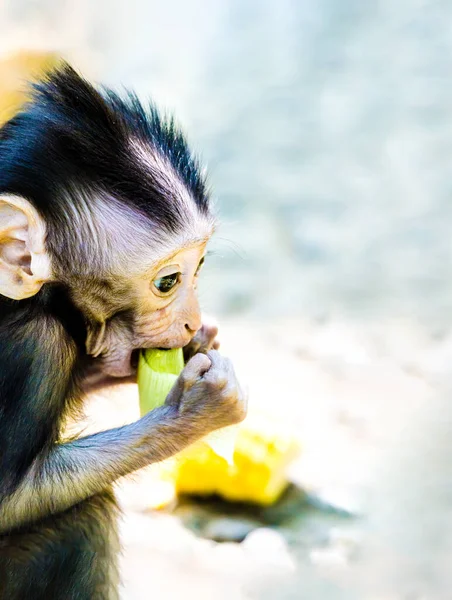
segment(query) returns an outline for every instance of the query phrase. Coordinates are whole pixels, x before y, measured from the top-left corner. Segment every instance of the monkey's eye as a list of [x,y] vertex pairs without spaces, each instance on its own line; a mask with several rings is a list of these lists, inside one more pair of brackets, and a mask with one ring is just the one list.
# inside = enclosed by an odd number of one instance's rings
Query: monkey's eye
[[155,287],[159,292],[164,294],[170,292],[175,286],[179,281],[180,273],[175,273],[163,276],[153,281]]
[[196,277],[199,273],[205,261],[205,257],[203,257],[200,261],[196,271],[195,274]]

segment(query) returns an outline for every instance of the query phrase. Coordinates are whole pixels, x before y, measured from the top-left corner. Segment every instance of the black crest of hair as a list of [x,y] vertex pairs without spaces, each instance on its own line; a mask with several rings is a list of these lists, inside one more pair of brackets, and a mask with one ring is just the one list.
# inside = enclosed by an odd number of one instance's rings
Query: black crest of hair
[[172,232],[183,226],[181,208],[175,198],[162,187],[161,180],[134,155],[130,145],[132,139],[147,151],[156,152],[171,165],[174,174],[184,185],[201,213],[207,214],[209,207],[208,190],[198,162],[191,152],[184,136],[172,118],[164,118],[152,102],[145,108],[135,94],[128,92],[123,97],[108,89],[94,87],[64,62],[60,67],[48,74],[44,80],[34,85],[30,101],[23,110],[0,130],[0,193],[18,194],[28,198],[50,222],[55,221],[61,226],[67,215],[67,202],[74,204],[76,191],[81,190],[88,199],[93,192],[106,193],[149,217],[152,222]]

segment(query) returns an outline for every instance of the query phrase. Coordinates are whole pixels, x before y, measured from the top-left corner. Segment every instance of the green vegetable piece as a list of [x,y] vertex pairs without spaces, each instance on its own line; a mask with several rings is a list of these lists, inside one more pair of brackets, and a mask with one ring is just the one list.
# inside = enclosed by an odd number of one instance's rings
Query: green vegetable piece
[[167,396],[174,384],[178,376],[184,367],[183,349],[173,349],[167,350],[153,349],[149,349],[140,353],[138,368],[138,380],[140,411],[141,415],[145,414],[164,403]]

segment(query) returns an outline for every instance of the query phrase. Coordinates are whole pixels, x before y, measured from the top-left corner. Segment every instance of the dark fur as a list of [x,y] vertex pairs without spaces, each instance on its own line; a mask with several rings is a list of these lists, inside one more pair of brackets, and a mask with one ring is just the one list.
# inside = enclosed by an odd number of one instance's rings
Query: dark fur
[[[164,407],[130,425],[64,444],[59,443],[61,427],[67,414],[75,411],[82,401],[80,387],[88,364],[84,346],[87,334],[86,316],[72,303],[67,289],[59,284],[46,284],[36,296],[19,302],[0,297],[0,600],[77,600],[116,598],[115,567],[114,499],[108,488],[115,479],[183,448],[195,435],[179,425],[172,409]],[[79,193],[105,192],[142,215],[157,227],[171,232],[183,226],[178,206],[129,155],[126,142],[132,135],[167,158],[188,190],[201,213],[208,213],[208,202],[205,183],[183,137],[171,121],[163,120],[153,105],[146,112],[133,94],[123,100],[109,91],[101,94],[66,65],[36,87],[32,102],[2,129],[0,139],[0,193],[20,194],[32,202],[48,223],[48,246],[53,260],[74,272],[79,256],[73,242],[68,207],[79,202]]]
[[114,498],[111,492],[107,491],[92,497],[61,514],[44,519],[38,523],[15,531],[7,536],[0,537],[0,598],[10,599],[49,600],[57,599],[76,600],[110,599],[115,598],[118,579],[116,551],[118,547],[115,519],[116,507]]

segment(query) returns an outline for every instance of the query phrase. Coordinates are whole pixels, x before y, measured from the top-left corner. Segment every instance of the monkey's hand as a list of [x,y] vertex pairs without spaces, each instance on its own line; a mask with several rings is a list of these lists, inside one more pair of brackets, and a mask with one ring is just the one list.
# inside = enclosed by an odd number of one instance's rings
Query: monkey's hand
[[241,422],[246,417],[247,403],[236,377],[231,361],[221,355],[215,350],[209,350],[206,355],[197,354],[190,360],[178,378],[166,400],[165,405],[177,409],[177,414],[194,434],[196,438],[204,436],[214,430]]
[[218,350],[220,346],[220,342],[217,338],[218,332],[218,327],[212,322],[206,320],[188,345],[183,348],[185,362],[187,362],[198,353],[207,354],[210,349]]

